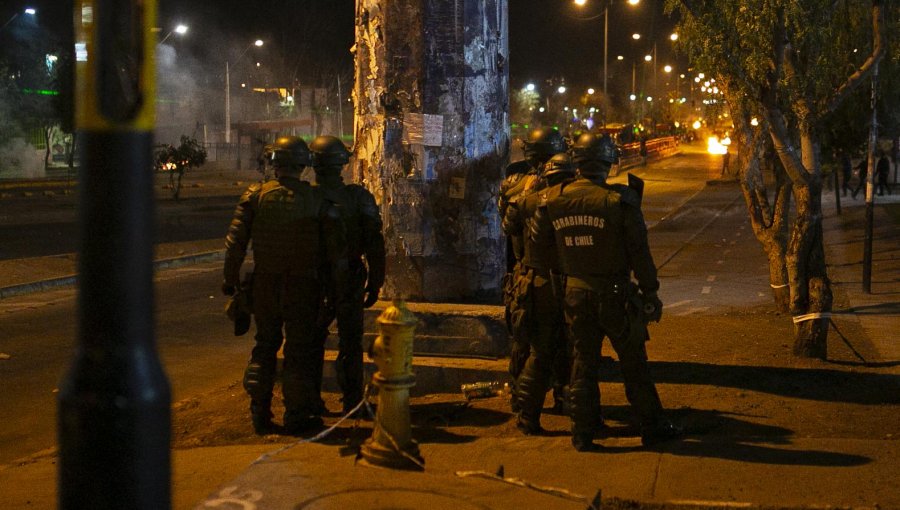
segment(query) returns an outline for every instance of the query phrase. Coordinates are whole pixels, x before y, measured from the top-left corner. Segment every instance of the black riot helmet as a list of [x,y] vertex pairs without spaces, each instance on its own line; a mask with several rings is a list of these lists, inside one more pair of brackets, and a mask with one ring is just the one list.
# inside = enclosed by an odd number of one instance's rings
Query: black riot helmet
[[543,171],[542,176],[546,178],[563,178],[573,176],[575,175],[576,168],[571,158],[567,153],[563,152],[555,155],[546,163]]
[[312,164],[311,154],[308,146],[301,138],[294,136],[286,136],[284,137],[279,137],[271,146],[266,148],[266,155],[274,167],[279,168],[287,168],[299,171],[308,165]]
[[350,152],[340,139],[334,136],[324,135],[316,138],[311,142],[309,147],[313,155],[313,166],[317,168],[322,167],[341,167],[349,162]]
[[524,143],[524,151],[526,158],[533,159],[543,163],[549,160],[553,155],[565,152],[567,148],[566,143],[562,135],[556,129],[550,128],[539,128],[531,131]]
[[615,143],[608,134],[598,135],[589,133],[585,133],[578,138],[573,146],[573,161],[580,169],[587,163],[601,162],[610,165],[618,163],[619,159],[619,152]]

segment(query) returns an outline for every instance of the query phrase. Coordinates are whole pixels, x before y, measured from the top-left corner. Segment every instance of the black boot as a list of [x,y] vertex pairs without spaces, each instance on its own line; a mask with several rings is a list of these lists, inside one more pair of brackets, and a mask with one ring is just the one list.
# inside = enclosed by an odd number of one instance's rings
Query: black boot
[[585,452],[598,451],[601,447],[593,442],[593,435],[591,434],[573,433],[572,440],[573,447],[580,452]]
[[290,410],[285,412],[284,417],[284,428],[285,434],[295,436],[301,435],[319,429],[323,426],[323,421],[321,417],[312,413]]
[[274,430],[274,425],[272,421],[273,415],[271,411],[271,401],[263,401],[251,400],[250,407],[252,424],[256,434],[261,435],[272,433]]

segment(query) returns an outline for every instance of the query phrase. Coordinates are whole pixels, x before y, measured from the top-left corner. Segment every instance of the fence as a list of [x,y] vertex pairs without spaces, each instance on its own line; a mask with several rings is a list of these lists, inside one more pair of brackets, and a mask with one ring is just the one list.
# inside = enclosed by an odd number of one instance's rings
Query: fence
[[611,175],[614,176],[627,169],[670,156],[678,152],[678,142],[675,136],[664,137],[651,139],[644,141],[644,148],[642,151],[641,142],[635,142],[622,146],[622,152],[619,163],[612,168]]

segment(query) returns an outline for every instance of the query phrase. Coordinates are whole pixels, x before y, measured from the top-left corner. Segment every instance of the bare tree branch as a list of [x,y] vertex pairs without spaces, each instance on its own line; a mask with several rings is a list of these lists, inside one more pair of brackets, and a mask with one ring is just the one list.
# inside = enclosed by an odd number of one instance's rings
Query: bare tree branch
[[870,75],[876,63],[880,61],[885,52],[886,27],[884,21],[884,5],[883,0],[872,0],[872,28],[874,37],[873,52],[860,67],[853,74],[849,76],[846,82],[837,89],[834,96],[827,102],[823,113],[829,113],[835,111],[851,91]]

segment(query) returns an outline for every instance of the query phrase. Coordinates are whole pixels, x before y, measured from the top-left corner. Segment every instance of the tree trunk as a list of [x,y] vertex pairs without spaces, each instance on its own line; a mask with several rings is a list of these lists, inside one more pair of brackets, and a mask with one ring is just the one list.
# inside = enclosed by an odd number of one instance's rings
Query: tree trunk
[[45,170],[45,175],[50,166],[51,146],[51,141],[52,127],[46,127],[46,126],[42,129],[45,143],[44,170]]
[[826,267],[824,247],[821,204],[822,182],[815,139],[811,133],[805,132],[801,138],[803,166],[811,170],[804,181],[794,183],[794,195],[797,202],[797,216],[791,236],[786,257],[790,286],[790,311],[794,319],[795,336],[794,353],[802,357],[825,359],[827,355],[827,335],[833,298]]
[[[766,145],[760,129],[751,128],[748,122],[737,121],[735,132],[739,142],[738,169],[743,193],[754,233],[767,256],[769,265],[769,279],[776,310],[787,313],[789,309],[789,297],[788,276],[785,259],[787,244],[787,220],[790,203],[791,183],[786,177],[782,166],[777,163],[771,153],[763,150]],[[769,203],[762,164],[772,167],[775,177],[774,205]],[[761,162],[760,153],[765,153]]]

